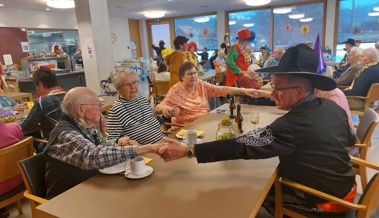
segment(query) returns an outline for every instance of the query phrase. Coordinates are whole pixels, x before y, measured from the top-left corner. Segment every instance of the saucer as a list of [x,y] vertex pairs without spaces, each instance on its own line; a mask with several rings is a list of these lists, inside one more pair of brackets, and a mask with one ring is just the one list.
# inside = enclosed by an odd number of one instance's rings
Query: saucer
[[147,166],[146,164],[146,172],[140,175],[133,175],[130,170],[130,168],[125,172],[125,176],[130,179],[141,179],[146,177],[152,174],[153,170],[154,171],[152,167],[151,166]]
[[123,163],[110,167],[102,169],[99,169],[99,172],[105,174],[116,174],[121,173],[125,171],[125,168],[126,162],[123,162]]
[[[204,142],[202,141],[204,140],[197,138],[197,140],[196,144],[200,144]],[[180,142],[183,143],[181,144],[187,145],[187,140],[186,139]]]

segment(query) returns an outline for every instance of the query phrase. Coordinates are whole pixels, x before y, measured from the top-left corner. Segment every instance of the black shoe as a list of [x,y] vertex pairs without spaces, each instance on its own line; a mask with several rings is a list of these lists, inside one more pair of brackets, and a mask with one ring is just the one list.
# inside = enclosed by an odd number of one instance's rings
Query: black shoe
[[5,218],[9,217],[9,213],[6,207],[2,207],[4,208],[0,208],[0,218]]

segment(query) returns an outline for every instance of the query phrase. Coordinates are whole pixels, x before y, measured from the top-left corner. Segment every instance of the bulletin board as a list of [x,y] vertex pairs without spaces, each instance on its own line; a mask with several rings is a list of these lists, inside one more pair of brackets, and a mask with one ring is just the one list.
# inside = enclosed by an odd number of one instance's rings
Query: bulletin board
[[[0,59],[2,63],[3,64],[4,64],[4,60],[3,55],[6,54],[10,54],[12,58],[13,62],[13,64],[18,64],[20,67],[21,63],[21,59],[26,57],[28,54],[28,52],[23,52],[28,50],[27,49],[25,45],[25,41],[28,45],[28,41],[27,32],[26,28],[8,27],[0,27]],[[24,46],[21,46],[23,42]]]

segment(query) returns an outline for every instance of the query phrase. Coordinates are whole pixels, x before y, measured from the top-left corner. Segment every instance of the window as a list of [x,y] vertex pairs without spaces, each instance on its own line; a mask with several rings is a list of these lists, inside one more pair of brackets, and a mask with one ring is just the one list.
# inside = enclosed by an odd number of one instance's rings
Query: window
[[217,15],[206,15],[208,16],[195,17],[175,19],[174,22],[175,33],[175,37],[179,35],[187,36],[190,42],[194,41],[198,46],[198,50],[201,51],[203,47],[207,47],[208,51],[213,50],[218,48],[217,31]]
[[274,8],[274,28],[273,47],[281,46],[285,49],[300,43],[304,43],[310,40],[314,44],[318,33],[322,38],[323,24],[323,13],[324,3],[318,3],[316,4],[310,4],[300,5],[282,8]]

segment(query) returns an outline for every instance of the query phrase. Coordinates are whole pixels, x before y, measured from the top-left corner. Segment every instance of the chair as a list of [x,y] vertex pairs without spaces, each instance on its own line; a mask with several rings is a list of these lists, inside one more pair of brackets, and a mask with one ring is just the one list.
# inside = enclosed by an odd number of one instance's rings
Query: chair
[[24,182],[26,186],[26,190],[23,195],[29,200],[31,208],[33,218],[39,217],[36,208],[38,205],[48,201],[46,198],[45,200],[46,192],[45,175],[46,161],[42,153],[36,155],[22,160],[18,162],[18,165],[22,175]]
[[154,96],[154,101],[155,105],[156,105],[162,101],[169,90],[169,81],[162,81],[156,80],[152,82],[154,83],[153,84],[155,93],[153,96]]
[[153,81],[151,81],[149,76],[147,76],[148,86],[148,93],[149,91],[148,96],[150,96],[154,95],[154,86],[152,82]]
[[[283,204],[283,200],[282,185],[285,185],[313,195],[317,196],[326,200],[327,201],[335,202],[338,204],[354,210],[356,210],[356,218],[369,218],[371,211],[373,211],[377,205],[377,198],[379,195],[379,173],[377,171],[363,191],[363,193],[360,197],[358,203],[351,203],[344,200],[328,194],[322,192],[298,183],[292,181],[285,178],[277,177],[275,181],[275,218],[281,218],[284,214],[289,216],[298,218],[307,217],[315,217],[315,216],[304,211],[298,210],[294,208],[285,206]],[[368,167],[373,169],[379,171],[379,166],[373,164],[355,157],[351,157],[351,162],[358,164],[360,168],[364,168]],[[341,213],[341,217],[345,217],[346,212],[342,214]]]
[[[28,137],[24,139],[9,146],[0,149],[0,183],[1,183],[15,177],[16,176],[20,175],[20,171],[17,165],[17,161],[24,159],[33,155],[33,137]],[[21,202],[21,200],[24,196],[23,194],[25,190],[25,186],[26,185],[22,184],[17,187],[4,194],[0,195],[0,208],[7,206],[13,203],[17,202],[17,207],[19,214],[23,213]]]
[[[376,83],[372,84],[367,96],[345,96],[349,99],[359,99],[364,100],[364,107],[361,109],[354,109],[356,110],[350,109],[351,114],[356,114],[360,116],[362,116],[364,112],[365,112],[367,108],[370,108],[370,104],[379,100],[379,83]],[[379,105],[378,105],[374,108],[373,109],[377,112],[379,112]]]
[[[369,108],[365,111],[365,112],[360,120],[360,121],[357,128],[356,133],[358,141],[355,145],[359,150],[359,158],[366,161],[368,148],[369,147],[371,146],[371,138],[374,131],[379,121],[379,116],[373,109]],[[367,177],[366,170],[361,168],[360,169],[358,165],[353,165],[353,168],[356,174],[360,175],[362,185],[362,189],[364,189],[367,184]]]

